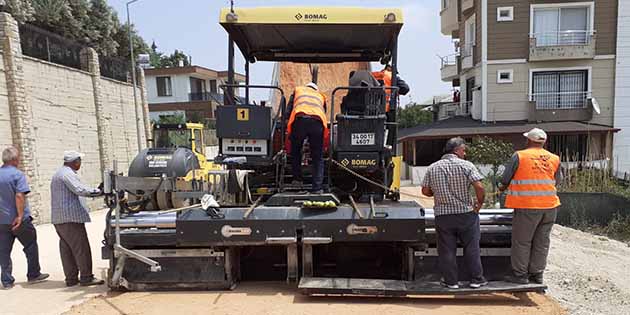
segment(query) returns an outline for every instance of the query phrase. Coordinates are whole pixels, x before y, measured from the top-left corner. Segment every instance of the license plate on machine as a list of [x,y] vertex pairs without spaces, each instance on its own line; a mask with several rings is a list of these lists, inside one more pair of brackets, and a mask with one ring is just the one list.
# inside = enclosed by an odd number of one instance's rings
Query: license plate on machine
[[352,133],[351,136],[351,145],[374,145],[375,143],[375,133]]

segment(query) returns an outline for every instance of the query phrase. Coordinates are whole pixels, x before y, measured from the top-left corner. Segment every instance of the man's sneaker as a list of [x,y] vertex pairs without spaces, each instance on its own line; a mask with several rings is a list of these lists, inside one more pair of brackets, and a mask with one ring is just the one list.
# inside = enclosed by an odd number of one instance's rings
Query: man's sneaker
[[313,194],[323,194],[323,189],[317,189],[319,190],[314,190],[310,192]]
[[529,282],[530,281],[536,284],[543,284],[543,273],[538,273],[534,274],[530,274],[529,278]]
[[293,180],[291,183],[292,186],[301,186],[303,185],[303,181],[297,180]]
[[45,273],[41,273],[40,275],[34,278],[31,278],[27,280],[28,285],[29,284],[33,284],[45,281],[50,275]]
[[80,286],[89,286],[102,285],[105,283],[104,280],[101,280],[96,278],[92,278],[88,280],[84,280],[80,281]]
[[443,287],[445,287],[449,289],[459,289],[459,285],[457,284],[448,284],[443,280],[441,280],[440,283]]
[[480,280],[471,280],[469,287],[472,288],[476,289],[487,285],[488,283],[488,281],[484,279]]
[[505,277],[505,281],[517,284],[529,284],[529,281],[527,277],[523,277],[514,275],[509,275]]
[[71,287],[75,286],[79,284],[79,280],[67,280],[65,281],[66,287]]

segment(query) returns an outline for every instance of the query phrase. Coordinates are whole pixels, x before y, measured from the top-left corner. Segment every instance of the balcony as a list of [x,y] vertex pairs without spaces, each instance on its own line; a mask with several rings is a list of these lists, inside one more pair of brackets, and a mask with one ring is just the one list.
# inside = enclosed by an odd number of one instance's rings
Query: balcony
[[[212,92],[198,92],[194,93],[189,93],[189,101],[193,102],[194,101],[210,101],[218,103],[222,105],[224,102],[224,94],[220,93]],[[235,95],[236,102],[241,104],[245,104],[245,98],[237,95],[236,97]]]
[[443,103],[438,105],[438,120],[442,120],[452,118],[458,116],[471,116],[472,101],[468,102],[459,102]]
[[474,66],[473,54],[474,52],[474,47],[471,43],[467,43],[462,47],[461,58],[461,69],[463,70],[471,68]]
[[213,101],[221,103],[223,102],[223,94],[212,92],[197,92],[193,93],[189,93],[189,101]]
[[459,65],[459,54],[452,54],[447,56],[439,57],[441,61],[441,78],[443,82],[450,82],[453,80],[458,78],[459,74],[458,63]]
[[592,119],[593,113],[591,102],[592,102],[591,92],[582,91],[578,92],[564,92],[542,93],[535,93],[530,96],[529,121],[537,122],[564,121],[587,121]]
[[447,36],[451,36],[459,30],[458,9],[457,0],[441,0],[443,7],[440,13],[441,23],[441,30],[442,34]]
[[461,4],[462,8],[462,12],[465,14],[469,13],[468,12],[468,10],[470,10],[474,8],[474,0],[462,0]]
[[549,32],[531,34],[529,40],[529,61],[535,61],[558,60],[583,59],[592,59],[595,57],[596,39],[595,32],[578,30],[579,31],[571,31]]

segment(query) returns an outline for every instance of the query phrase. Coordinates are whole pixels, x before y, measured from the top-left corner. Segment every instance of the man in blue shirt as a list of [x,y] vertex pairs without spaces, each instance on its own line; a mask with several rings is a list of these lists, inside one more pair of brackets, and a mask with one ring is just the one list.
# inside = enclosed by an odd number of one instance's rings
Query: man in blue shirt
[[26,200],[26,196],[30,191],[25,175],[17,168],[19,161],[19,151],[13,147],[8,147],[2,153],[3,165],[0,169],[0,263],[2,288],[9,289],[13,287],[15,280],[12,273],[11,251],[16,237],[23,246],[27,260],[28,268],[27,275],[28,283],[36,283],[44,280],[50,276],[40,272],[36,231],[30,215],[30,209]]

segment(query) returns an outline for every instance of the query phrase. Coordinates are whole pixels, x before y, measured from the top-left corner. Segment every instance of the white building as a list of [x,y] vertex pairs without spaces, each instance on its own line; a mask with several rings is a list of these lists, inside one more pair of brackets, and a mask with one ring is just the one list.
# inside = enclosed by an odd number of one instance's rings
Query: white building
[[[222,104],[223,100],[223,92],[219,87],[227,82],[227,71],[218,71],[198,66],[185,66],[187,67],[155,68],[145,70],[147,95],[151,119],[158,120],[160,116],[170,116],[176,114],[183,114],[185,119],[189,121],[200,122],[210,119],[214,119],[214,111],[217,105]],[[245,82],[245,76],[241,74],[236,74],[234,83],[239,84]],[[235,93],[239,94],[238,88]]]
[[617,32],[615,84],[615,102],[614,127],[621,129],[615,136],[614,141],[613,166],[617,175],[621,177],[630,176],[630,1],[618,1],[618,15]]

